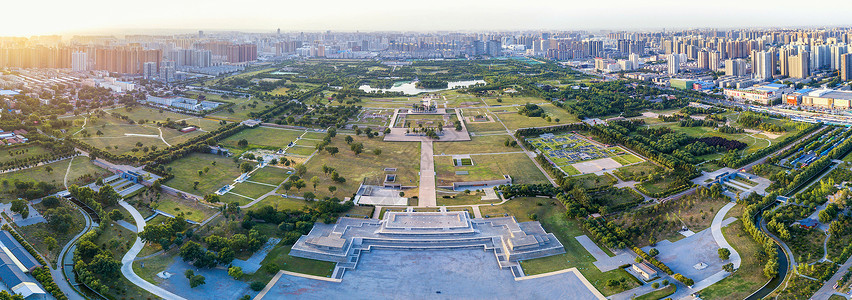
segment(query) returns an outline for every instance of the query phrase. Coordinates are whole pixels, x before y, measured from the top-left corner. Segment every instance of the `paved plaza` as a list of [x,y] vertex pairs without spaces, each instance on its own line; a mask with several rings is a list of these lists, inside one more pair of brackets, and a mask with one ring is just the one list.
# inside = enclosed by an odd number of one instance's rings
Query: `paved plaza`
[[609,170],[613,170],[618,168],[622,166],[622,165],[611,158],[603,158],[594,160],[577,163],[571,165],[583,174],[593,173],[601,171]]
[[575,271],[558,272],[547,276],[531,276],[517,281],[510,271],[501,269],[495,261],[493,252],[480,250],[427,250],[415,251],[375,250],[364,254],[358,268],[348,272],[343,280],[338,282],[308,278],[286,274],[282,274],[277,282],[272,281],[260,299],[286,299],[290,298],[311,299],[492,299],[602,299],[605,298]]

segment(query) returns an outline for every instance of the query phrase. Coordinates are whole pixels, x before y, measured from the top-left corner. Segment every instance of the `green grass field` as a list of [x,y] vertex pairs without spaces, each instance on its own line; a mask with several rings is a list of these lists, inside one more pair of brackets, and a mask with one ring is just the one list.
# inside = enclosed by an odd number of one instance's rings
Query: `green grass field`
[[[417,186],[419,181],[420,143],[412,142],[384,142],[376,137],[371,139],[361,136],[353,136],[355,143],[364,143],[364,152],[356,156],[344,140],[344,136],[339,135],[333,139],[330,146],[339,148],[339,152],[333,156],[326,151],[319,152],[306,164],[307,172],[302,178],[309,179],[316,175],[320,180],[316,193],[318,197],[331,196],[339,198],[350,197],[355,193],[362,180],[366,178],[375,184],[384,179],[384,168],[396,168],[397,182],[406,186]],[[347,181],[343,183],[336,183],[331,180],[330,176],[322,172],[323,164],[333,168]],[[327,190],[332,185],[338,189],[332,194]],[[382,153],[378,156],[373,153],[373,149],[381,149]]]
[[[289,255],[292,245],[286,245],[280,244],[274,247],[260,264],[263,266],[273,264],[277,266],[282,270],[324,277],[329,277],[332,275],[335,263],[323,261],[301,258]],[[262,267],[259,271],[253,274],[246,275],[241,279],[247,282],[258,281],[266,283],[270,281],[275,274],[270,274],[263,271],[266,268]]]
[[285,148],[288,143],[296,141],[298,137],[302,135],[305,131],[262,127],[243,130],[221,141],[220,144],[231,148],[235,148],[239,149],[238,144],[240,140],[245,139],[248,143],[247,149],[258,148],[270,149],[272,150]]
[[[96,178],[108,176],[110,172],[94,165],[88,157],[80,157],[75,157],[72,161],[69,159],[23,170],[9,173],[0,174],[0,182],[7,181],[11,185],[15,180],[24,181],[40,181],[49,183],[58,187],[63,187],[65,175],[71,162],[71,168],[68,174],[68,186],[73,184],[82,185],[94,182]],[[4,202],[15,198],[5,192],[4,188],[0,188],[0,201]],[[47,172],[49,166],[53,171]]]
[[287,172],[293,172],[286,169],[275,167],[267,166],[256,171],[252,173],[248,180],[251,181],[264,183],[268,184],[277,185],[284,181],[288,176]]
[[37,156],[48,154],[51,153],[45,148],[37,145],[29,144],[24,144],[23,145],[5,148],[0,149],[0,163],[4,163],[16,160],[22,160]]
[[[276,188],[265,185],[248,182],[245,182],[237,184],[230,192],[241,195],[256,199],[265,194],[269,192],[274,190]],[[308,189],[303,188],[302,191],[306,191]],[[292,191],[296,191],[295,187]]]
[[179,197],[173,196],[166,193],[160,193],[159,198],[156,197],[155,194],[150,194],[142,193],[132,198],[131,201],[138,201],[142,203],[151,203],[151,207],[176,216],[181,213],[184,213],[186,219],[198,222],[202,222],[214,214],[215,214],[216,210],[192,200],[183,199]]
[[[435,169],[439,186],[450,185],[454,182],[463,181],[494,180],[503,178],[503,175],[511,175],[514,184],[541,183],[546,183],[547,179],[525,153],[512,153],[508,154],[499,154],[477,155],[471,156],[474,166],[463,166],[457,167],[453,166],[452,158],[448,156],[439,156],[435,157]],[[467,171],[469,175],[456,175],[456,171]]]
[[[193,153],[185,157],[169,163],[166,167],[176,176],[164,184],[166,185],[187,192],[201,196],[212,193],[225,185],[232,183],[241,173],[239,169],[239,164],[235,164],[232,158],[225,157],[211,154]],[[208,173],[199,176],[198,171],[203,169],[209,167]],[[193,187],[195,181],[199,182],[197,189]],[[215,161],[215,165],[211,164]]]
[[243,120],[250,118],[250,113],[260,113],[269,107],[274,104],[270,101],[263,101],[255,99],[250,100],[242,98],[236,100],[234,106],[222,109],[210,116],[225,118]]
[[515,152],[522,151],[520,147],[509,147],[505,146],[506,139],[514,141],[511,136],[500,134],[501,135],[478,136],[472,136],[471,141],[455,142],[442,142],[434,143],[434,153],[443,155],[464,154],[497,153],[502,152]]
[[[553,105],[548,103],[539,105],[545,112],[547,116],[551,117],[551,122],[549,122],[545,119],[540,117],[528,117],[517,113],[519,107],[510,107],[502,108],[498,107],[489,109],[511,130],[522,128],[548,126],[569,123],[579,122],[576,116],[572,115],[566,111]],[[498,113],[501,109],[512,113]],[[560,119],[557,123],[556,119]]]
[[165,122],[168,120],[175,121],[192,118],[197,118],[193,116],[177,113],[162,109],[158,109],[142,106],[138,106],[133,108],[123,107],[107,110],[108,113],[117,113],[125,116],[137,122],[141,120],[147,120],[146,123],[159,122]]
[[311,202],[306,201],[298,199],[288,198],[282,197],[277,195],[275,196],[270,196],[252,206],[252,209],[256,209],[268,205],[278,210],[283,210],[287,209],[292,210],[301,210],[302,208],[311,204]]
[[629,289],[639,285],[634,277],[622,269],[615,270],[604,273],[600,272],[593,264],[595,260],[574,237],[588,234],[583,231],[581,225],[574,220],[567,219],[564,208],[557,200],[537,198],[515,198],[501,205],[479,207],[483,215],[501,216],[507,214],[514,216],[519,222],[530,221],[533,214],[547,232],[553,233],[565,248],[566,253],[558,255],[524,261],[520,262],[526,275],[532,275],[541,274],[576,267],[603,295],[610,295],[624,291],[623,287],[606,287],[606,282],[611,279],[615,280],[624,279]]

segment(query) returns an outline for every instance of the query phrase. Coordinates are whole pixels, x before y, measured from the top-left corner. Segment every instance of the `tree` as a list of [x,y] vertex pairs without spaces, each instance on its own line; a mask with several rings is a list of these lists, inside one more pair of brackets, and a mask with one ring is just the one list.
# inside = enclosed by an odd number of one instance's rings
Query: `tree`
[[730,254],[730,250],[726,248],[721,248],[717,250],[720,259],[725,260],[729,259]]
[[358,155],[363,152],[364,148],[363,144],[361,143],[354,143],[349,145],[352,152],[356,155]]
[[332,156],[333,156],[338,153],[339,153],[339,149],[336,147],[325,147],[325,150]]
[[294,183],[294,185],[300,192],[300,189],[305,187],[306,185],[305,181],[301,179],[300,179]]
[[659,253],[659,251],[655,248],[651,248],[648,252],[649,255],[653,257],[654,256],[658,255]]
[[48,208],[54,208],[60,205],[60,199],[57,197],[53,196],[49,196],[42,199],[42,205]]
[[733,263],[730,263],[723,265],[723,270],[724,270],[730,273],[734,272],[734,267]]
[[310,192],[305,192],[303,196],[304,200],[307,201],[313,201],[316,197],[316,195],[314,193]]
[[[184,261],[190,262],[195,260],[201,257],[204,253],[204,251],[198,243],[193,241],[190,241],[181,246],[179,254]],[[146,225],[146,230],[148,227]]]
[[58,243],[56,239],[50,236],[47,236],[44,241],[47,246],[49,251],[51,251],[57,247]]
[[226,265],[230,264],[234,259],[235,255],[234,251],[227,247],[225,247],[219,251],[217,259],[220,264]]
[[376,156],[380,156],[382,154],[382,150],[380,149],[374,149],[373,152]]
[[51,166],[46,166],[45,171],[49,173],[52,173],[53,169]]
[[237,146],[241,148],[244,148],[248,146],[248,141],[246,139],[242,139],[238,141]]
[[122,213],[117,209],[113,209],[109,214],[109,218],[114,221],[116,221],[124,219],[124,217]]
[[247,173],[251,171],[253,167],[252,166],[252,165],[247,162],[244,162],[240,164],[240,171],[243,173]]
[[316,188],[319,182],[319,178],[317,176],[313,176],[310,180],[311,183],[314,189],[315,192],[316,190]]
[[198,181],[194,181],[193,184],[193,189],[197,190],[197,186],[201,183]]
[[108,185],[101,187],[96,196],[96,200],[100,203],[105,207],[117,205],[119,200],[121,199],[121,195],[116,192],[111,186]]
[[189,279],[190,287],[193,288],[205,284],[205,282],[206,278],[204,276],[200,275],[197,275],[193,276]]
[[336,186],[328,186],[328,188],[329,192],[333,195],[337,188]]
[[11,211],[20,214],[25,220],[28,216],[29,212],[29,208],[26,201],[20,199],[16,199],[11,202]]
[[204,196],[204,201],[210,203],[216,203],[220,202],[220,198],[219,195],[213,194],[208,194]]
[[243,275],[242,267],[232,266],[228,268],[228,275],[235,279],[238,279],[242,277]]
[[307,171],[307,167],[302,164],[299,164],[295,166],[295,168],[297,173],[296,174],[300,177],[304,175]]
[[352,136],[347,135],[344,139],[347,144],[351,144],[354,140],[352,137]]

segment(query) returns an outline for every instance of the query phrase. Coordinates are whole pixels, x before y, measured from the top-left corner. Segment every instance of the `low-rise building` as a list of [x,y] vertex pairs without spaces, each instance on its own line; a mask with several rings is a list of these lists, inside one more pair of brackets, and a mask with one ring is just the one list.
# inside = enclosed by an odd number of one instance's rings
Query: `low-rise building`
[[636,263],[632,265],[632,270],[639,274],[642,278],[643,280],[648,281],[658,276],[658,274],[656,270],[646,263],[644,262],[640,262],[642,263]]
[[821,90],[815,90],[802,95],[800,103],[801,106],[808,106],[835,109],[852,109],[852,91],[844,91],[823,89]]
[[784,94],[790,91],[790,88],[785,85],[779,84],[765,84],[767,85],[754,86],[744,89],[725,89],[724,92],[725,96],[741,101],[748,102],[754,102],[765,105],[770,105],[780,98]]

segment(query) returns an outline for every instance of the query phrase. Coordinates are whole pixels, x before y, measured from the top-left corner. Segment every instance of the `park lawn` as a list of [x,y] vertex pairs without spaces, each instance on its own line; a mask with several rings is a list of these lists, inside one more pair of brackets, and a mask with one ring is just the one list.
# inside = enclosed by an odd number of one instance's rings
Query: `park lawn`
[[[457,206],[461,205],[482,204],[497,203],[501,200],[486,201],[482,201],[481,197],[485,195],[485,193],[477,190],[478,191],[460,192],[446,192],[445,195],[438,195],[437,202],[438,206]],[[438,192],[448,191],[442,189]]]
[[465,118],[469,117],[473,117],[477,115],[488,115],[493,122],[470,122],[466,120],[464,121],[469,132],[474,132],[478,133],[487,132],[495,132],[506,133],[506,127],[504,127],[502,123],[498,122],[495,114],[488,112],[484,109],[468,109],[462,108],[462,114]]
[[[675,285],[670,284],[670,285],[654,291],[650,293],[634,298],[634,300],[656,300],[665,298],[670,295],[674,294],[677,288]],[[704,291],[706,290],[702,290],[701,296],[705,298]]]
[[[225,185],[229,184],[242,174],[239,169],[239,164],[234,163],[233,159],[219,155],[199,153],[193,153],[187,156],[169,163],[166,167],[174,174],[174,178],[166,182],[165,185],[190,193],[203,196],[214,192]],[[205,167],[209,167],[209,172],[200,177],[197,172],[204,169]],[[195,181],[199,182],[197,189],[193,187]],[[215,165],[211,164],[215,161]]]
[[281,270],[323,277],[331,277],[336,263],[303,258],[301,258],[289,255],[292,245],[285,245],[279,242],[268,254],[261,263],[261,267],[256,273],[244,275],[241,280],[248,282],[258,281],[268,283],[277,272],[270,274],[264,271],[266,265],[275,264]]
[[250,181],[259,182],[268,184],[277,185],[284,181],[288,176],[288,172],[292,172],[290,170],[271,166],[267,166],[257,170],[252,173],[248,179]]
[[[24,181],[42,181],[53,185],[61,189],[63,186],[65,176],[69,163],[71,163],[71,169],[68,176],[68,185],[74,184],[83,185],[95,181],[96,178],[106,176],[109,172],[96,166],[86,157],[75,157],[73,160],[69,159],[27,169],[8,173],[0,174],[0,182],[5,181],[9,182],[10,186],[15,180]],[[0,189],[0,200],[5,201],[17,199],[11,195],[7,194],[4,189]],[[49,166],[51,171],[47,172]]]
[[[245,129],[219,142],[219,144],[230,148],[245,149],[259,148],[275,150],[285,148],[291,142],[296,141],[298,137],[302,135],[305,131],[263,127],[249,129]],[[238,147],[238,142],[244,138],[248,143],[248,146],[244,148]]]
[[604,175],[588,174],[573,177],[581,187],[585,189],[589,189],[606,185],[611,185],[616,183],[616,180],[608,176]]
[[618,157],[626,161],[628,165],[629,164],[638,163],[643,161],[642,159],[632,154],[625,154]]
[[[760,251],[760,245],[755,242],[745,230],[741,220],[738,220],[722,229],[725,238],[734,248],[739,254],[742,260],[741,266],[732,275],[701,291],[702,298],[707,299],[744,299],[752,293],[757,290],[769,280],[763,274],[764,263],[758,260],[758,254]],[[728,217],[740,217],[729,212]]]
[[[503,179],[503,175],[510,175],[514,184],[546,183],[547,179],[531,160],[525,153],[511,153],[507,154],[499,154],[477,155],[471,156],[474,166],[461,166],[457,167],[453,166],[452,158],[447,156],[441,156],[435,157],[435,169],[437,176],[439,186],[451,185],[454,182],[465,181],[494,180]],[[455,171],[468,171],[469,175],[456,175]]]
[[[528,117],[517,113],[518,109],[517,107],[498,108],[492,108],[490,109],[505,125],[509,130],[515,130],[522,128],[537,127],[579,122],[579,119],[575,116],[560,108],[548,103],[539,105],[545,112],[547,116],[551,117],[551,122],[548,122],[545,118],[539,117]],[[495,113],[499,110],[504,110],[512,113]],[[556,119],[560,119],[557,123]]]
[[232,106],[220,110],[211,116],[233,119],[237,119],[241,120],[246,119],[250,119],[253,113],[260,113],[273,105],[273,102],[254,99],[252,100],[240,99],[244,101],[238,101]]
[[581,172],[571,165],[566,165],[558,167],[569,175],[573,176],[574,175],[580,175],[581,173]]
[[277,210],[300,210],[306,206],[309,206],[313,203],[304,200],[284,197],[277,195],[269,196],[252,206],[252,209],[257,209],[267,205],[271,206]]
[[184,199],[164,193],[162,193],[160,199],[156,202],[156,206],[152,206],[159,210],[176,216],[182,213],[186,219],[198,222],[202,222],[214,214],[215,214],[216,210],[206,206],[193,200]]
[[296,155],[303,156],[310,156],[317,149],[314,147],[309,147],[295,146],[288,149],[287,148],[286,154]]
[[191,139],[197,136],[205,134],[203,132],[198,130],[185,133],[175,129],[162,127],[164,128],[159,128],[162,132],[163,139],[165,139],[169,144],[173,146],[182,143]]
[[302,138],[306,139],[321,140],[327,136],[327,133],[324,132],[320,132],[308,130],[302,135]]
[[[353,136],[355,143],[363,143],[364,147],[363,153],[355,155],[345,141],[343,135],[339,135],[332,139],[330,146],[339,148],[339,152],[333,156],[326,151],[319,152],[309,161],[305,165],[308,171],[302,177],[307,181],[314,176],[318,176],[319,182],[315,194],[320,198],[327,196],[333,196],[341,199],[352,196],[357,190],[363,179],[367,179],[368,183],[379,184],[384,181],[385,168],[396,168],[396,182],[404,186],[418,186],[419,179],[418,175],[420,162],[420,143],[414,142],[384,142],[378,138],[368,138],[361,136]],[[323,165],[333,168],[347,181],[341,183],[333,182],[330,175],[322,172]],[[334,185],[337,189],[333,194],[328,191],[328,187]],[[382,153],[378,155],[374,154],[373,149],[381,149]]]
[[[71,225],[67,231],[63,233],[50,228],[46,222],[39,223],[22,227],[16,227],[21,236],[35,248],[51,266],[55,266],[58,260],[58,256],[62,248],[66,244],[85,227],[85,219],[81,212],[64,203],[59,206],[64,206],[70,208],[72,219]],[[49,250],[45,240],[48,237],[53,237],[57,242],[57,246]],[[43,206],[39,205],[33,206],[43,215],[46,210]]]
[[630,163],[629,162],[621,157],[619,156],[612,156],[614,157],[609,157],[611,158],[617,162],[622,165],[626,165]]
[[[695,138],[706,137],[722,137],[727,139],[739,141],[749,145],[741,151],[742,154],[749,154],[769,146],[772,142],[781,141],[785,135],[783,135],[776,139],[766,139],[750,136],[749,132],[731,134],[719,132],[718,130],[708,127],[681,127],[676,123],[667,124],[665,125],[675,131],[683,132]],[[790,132],[785,134],[792,134],[797,131]]]
[[[155,275],[158,273],[164,271],[173,263],[178,251],[176,250],[172,250],[149,258],[133,261],[133,271],[141,278],[153,284],[159,284],[160,278]],[[175,274],[175,276],[180,276],[184,274]],[[177,247],[172,247],[172,249],[180,249]]]
[[513,216],[520,222],[531,221],[529,217],[534,214],[547,232],[553,233],[564,247],[567,253],[535,259],[520,262],[525,274],[534,275],[552,272],[576,267],[603,295],[612,295],[626,290],[619,286],[613,288],[605,286],[608,279],[618,280],[624,279],[629,289],[640,285],[634,277],[622,269],[618,269],[604,273],[599,271],[593,264],[594,258],[575,238],[576,236],[587,235],[577,221],[567,218],[564,207],[556,199],[534,198],[515,198],[501,205],[485,206],[479,207],[483,215],[502,216],[506,214]]
[[145,123],[167,122],[167,120],[176,121],[195,117],[189,115],[178,113],[163,109],[156,109],[144,106],[138,106],[130,108],[125,106],[118,108],[106,110],[107,113],[117,113],[126,116],[130,119],[137,122],[140,120],[144,120],[149,121]]
[[[0,151],[0,163],[4,163],[16,160],[24,160],[33,157],[49,154],[50,152],[45,148],[41,146],[33,144],[26,144],[22,145],[8,148],[3,148]],[[22,151],[24,152],[19,154],[16,152],[20,152]]]
[[652,194],[661,193],[669,189],[670,185],[674,183],[676,179],[675,176],[670,176],[651,182],[648,181],[640,183],[648,192]]
[[202,131],[210,132],[214,131],[223,125],[219,123],[220,120],[211,119],[207,118],[200,118],[196,117],[194,118],[186,119],[187,125],[194,126],[198,128]]
[[353,217],[358,218],[363,216],[364,217],[371,218],[376,207],[372,206],[353,206],[352,208],[342,214],[342,216],[349,217]]
[[725,204],[730,203],[730,199],[726,197],[720,198],[707,197],[694,194],[676,199],[636,209],[607,218],[626,230],[631,227],[644,227],[648,229],[630,236],[631,241],[638,247],[648,246],[652,236],[658,241],[668,240],[674,242],[685,237],[679,232],[684,225],[690,230],[697,232],[709,228],[715,215]]
[[[114,222],[104,222],[101,228],[102,232],[93,242],[101,248],[111,252],[114,258],[120,260],[129,249],[135,241],[136,233]],[[114,209],[118,209],[125,216],[125,221],[129,221],[131,224],[135,224],[132,219],[129,212],[128,212],[118,205],[106,208],[105,211],[111,211]]]
[[[259,184],[248,182],[243,182],[238,184],[229,192],[241,195],[251,198],[256,199],[267,193],[276,189],[277,188]],[[307,191],[307,189],[304,190]]]
[[517,147],[509,147],[505,146],[505,142],[507,139],[514,141],[512,137],[507,134],[501,134],[499,135],[477,136],[471,136],[471,141],[443,142],[434,142],[434,153],[442,155],[467,154],[495,153],[506,152],[516,152],[523,151]]
[[647,175],[651,174],[657,170],[662,168],[656,166],[653,162],[647,161],[645,162],[628,166],[624,166],[619,168],[612,173],[619,175],[622,179],[627,181],[644,179]]
[[245,205],[251,202],[252,200],[253,199],[248,199],[244,197],[239,196],[232,193],[226,193],[220,196],[220,202],[225,203],[237,203],[240,205]]
[[528,103],[535,104],[547,104],[547,101],[538,97],[524,96],[510,96],[513,94],[505,94],[495,97],[484,97],[483,99],[489,106],[512,105],[524,105]]

